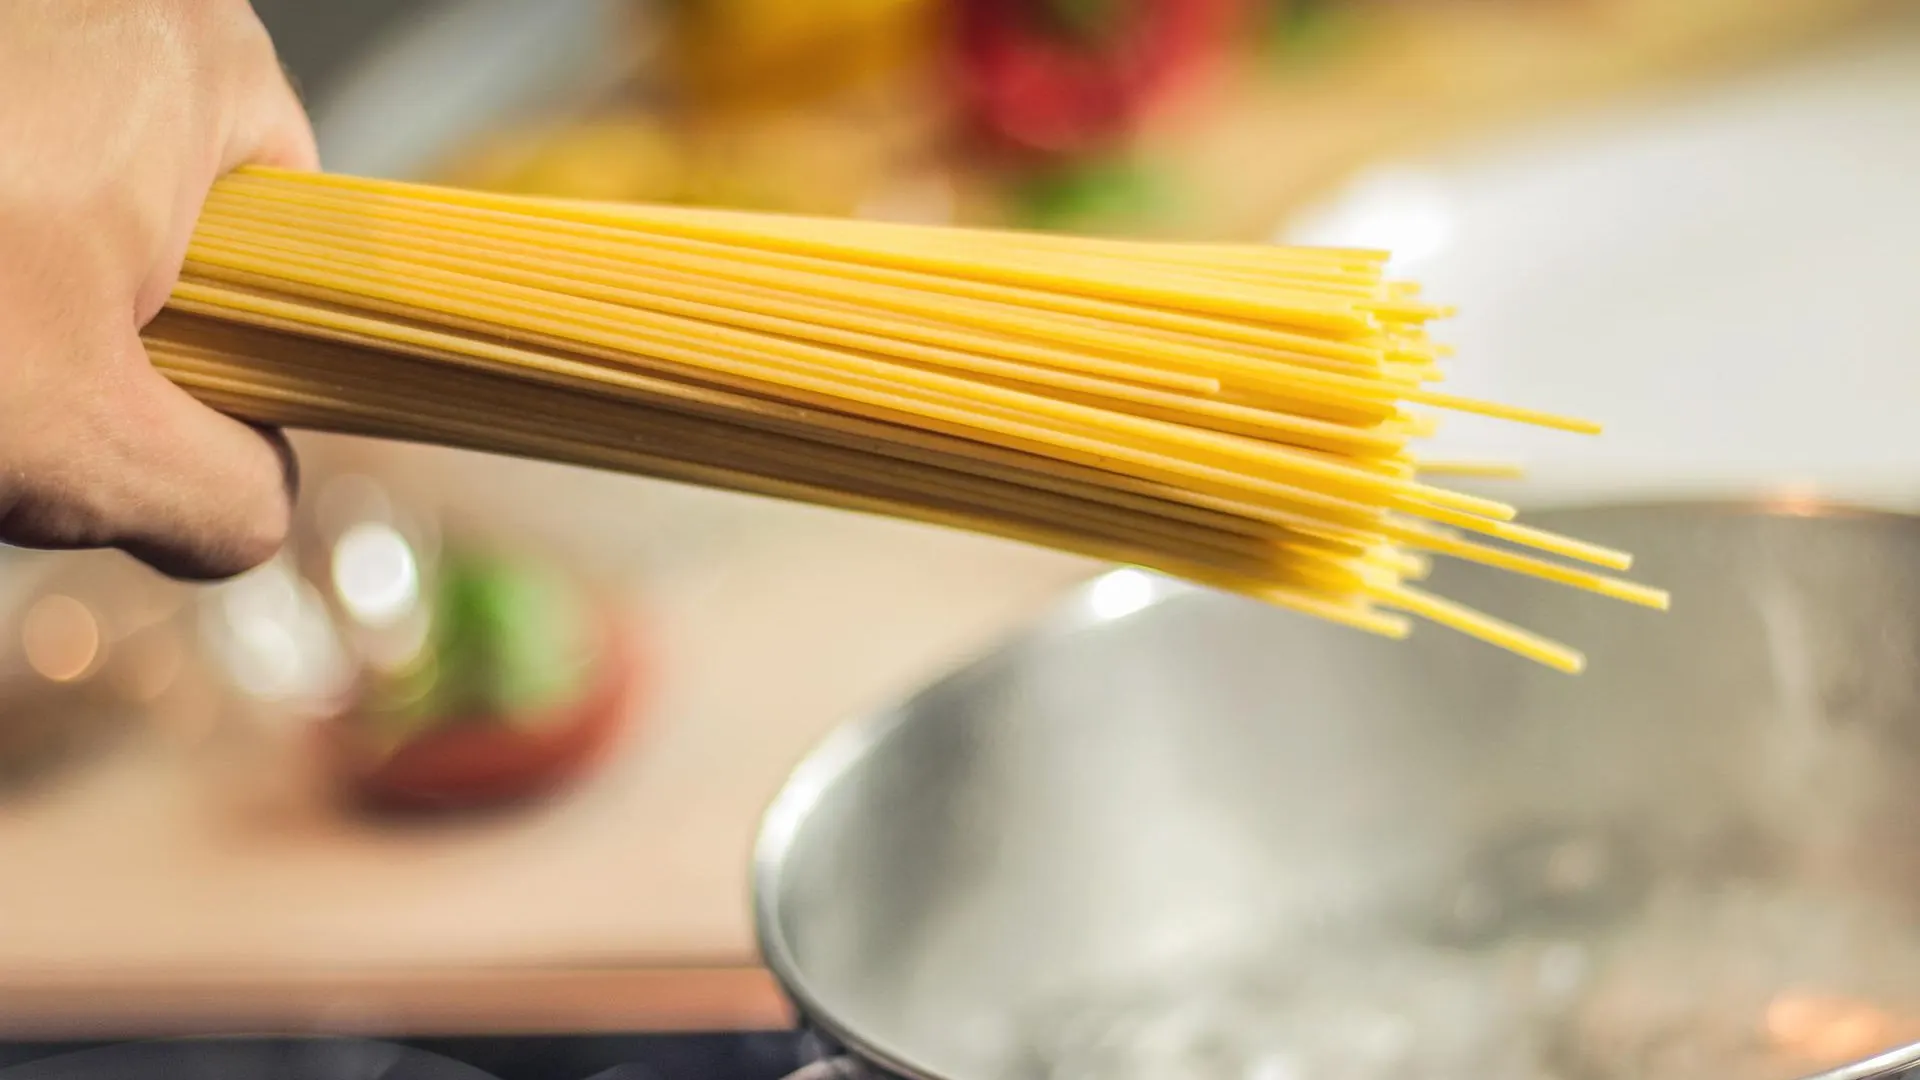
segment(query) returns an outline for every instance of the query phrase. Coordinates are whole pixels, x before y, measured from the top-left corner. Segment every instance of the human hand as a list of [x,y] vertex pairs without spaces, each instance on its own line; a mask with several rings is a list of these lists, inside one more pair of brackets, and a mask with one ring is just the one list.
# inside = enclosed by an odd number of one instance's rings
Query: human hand
[[176,577],[213,578],[239,573],[273,556],[289,529],[295,463],[285,440],[207,409],[153,370],[138,331],[161,310],[175,285],[201,205],[217,177],[245,163],[312,169],[318,161],[308,120],[280,67],[272,43],[246,0],[0,0],[0,543],[47,548],[118,547]]

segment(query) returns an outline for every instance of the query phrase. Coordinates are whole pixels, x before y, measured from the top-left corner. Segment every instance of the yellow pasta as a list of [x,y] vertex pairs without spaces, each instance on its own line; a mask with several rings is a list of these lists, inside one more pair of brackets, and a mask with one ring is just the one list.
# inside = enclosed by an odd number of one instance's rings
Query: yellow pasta
[[1377,634],[1404,636],[1410,615],[1432,620],[1568,672],[1582,666],[1578,652],[1409,586],[1441,554],[1657,608],[1665,593],[1543,556],[1625,570],[1626,554],[1515,523],[1511,506],[1429,483],[1429,475],[1505,476],[1499,463],[1421,463],[1411,448],[1435,423],[1421,405],[1579,432],[1598,431],[1585,421],[1433,391],[1448,350],[1428,339],[1425,324],[1448,313],[1386,275],[1382,252],[1220,244],[1169,244],[494,195],[367,179],[246,169],[222,181],[210,196],[169,309],[144,332],[155,365],[208,404],[253,421],[527,456],[956,527],[1158,570]]

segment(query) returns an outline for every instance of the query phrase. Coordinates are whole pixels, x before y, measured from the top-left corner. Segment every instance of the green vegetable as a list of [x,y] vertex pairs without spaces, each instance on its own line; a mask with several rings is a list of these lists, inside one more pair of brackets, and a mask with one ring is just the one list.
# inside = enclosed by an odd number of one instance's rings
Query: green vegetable
[[1036,229],[1094,232],[1107,227],[1155,219],[1165,214],[1172,205],[1160,176],[1140,163],[1125,160],[1078,163],[1035,173],[1024,178],[1015,191],[1014,206],[1021,224]]
[[595,619],[577,592],[563,577],[531,564],[473,555],[454,554],[443,563],[434,585],[432,621],[425,645],[412,665],[383,679],[366,701],[365,717],[375,731],[395,745],[452,719],[490,723],[519,723],[578,698],[588,679],[596,656]]
[[1270,54],[1282,64],[1309,63],[1326,58],[1347,44],[1354,35],[1358,16],[1351,8],[1350,0],[1285,0],[1274,5],[1267,23],[1266,41]]

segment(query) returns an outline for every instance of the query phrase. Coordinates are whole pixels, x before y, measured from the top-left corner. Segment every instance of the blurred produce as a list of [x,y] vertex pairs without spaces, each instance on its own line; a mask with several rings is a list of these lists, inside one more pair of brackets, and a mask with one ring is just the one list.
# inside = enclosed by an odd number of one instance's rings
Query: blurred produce
[[894,85],[924,68],[935,40],[940,10],[932,0],[668,0],[665,6],[666,58],[670,92],[686,107],[698,111],[775,107],[870,93]]
[[323,763],[355,802],[381,810],[473,810],[554,793],[589,770],[626,727],[637,663],[633,631],[625,611],[543,549],[512,541],[513,556],[466,530],[443,536],[439,508],[417,500],[403,503],[392,487],[366,473],[347,471],[319,477],[303,501],[288,550],[272,563],[203,595],[202,640],[223,671],[237,705],[257,726],[315,732]]
[[1125,141],[1148,112],[1163,104],[1168,95],[1192,84],[1205,68],[1224,59],[1240,27],[1241,0],[957,0],[954,47],[958,74],[956,89],[968,121],[998,147],[1051,157],[1110,151]]
[[1288,211],[1372,160],[1588,99],[1805,45],[1896,0],[1301,0],[680,0],[637,8],[655,50],[613,100],[591,100],[488,139],[433,175],[449,182],[522,193],[689,203],[823,214],[907,217],[1090,232],[1237,240],[1265,238]]
[[433,577],[407,590],[420,596],[410,610],[423,616],[423,636],[410,656],[370,666],[358,698],[326,731],[330,751],[354,793],[373,806],[394,809],[471,809],[555,792],[596,763],[624,725],[634,671],[630,636],[620,615],[598,609],[581,586],[536,558],[512,559],[457,550],[444,555]]
[[1163,171],[1143,162],[1126,159],[1097,161],[1069,162],[1050,168],[1037,168],[1012,186],[1010,215],[1020,227],[1064,231],[1099,231],[1103,223],[1135,222],[1167,214],[1178,202]]
[[1278,63],[1290,66],[1332,59],[1351,42],[1360,21],[1359,14],[1351,0],[1264,0],[1257,24],[1264,49]]
[[748,209],[842,215],[854,214],[868,200],[883,196],[925,142],[925,125],[908,113],[849,108],[839,111],[818,110],[745,112],[682,118],[673,128],[650,116],[628,110],[571,124],[514,129],[493,137],[438,172],[448,183],[491,191],[576,198],[727,206]]
[[505,192],[634,201],[677,202],[823,214],[850,214],[877,196],[938,138],[938,100],[929,90],[938,5],[931,0],[673,0],[660,6],[654,26],[662,42],[653,71],[638,71],[622,99],[570,120],[541,122],[497,133],[435,172],[446,182]]
[[617,616],[596,610],[580,587],[538,563],[460,554],[444,562],[433,588],[431,630],[419,653],[402,667],[373,675],[356,706],[328,731],[338,762],[357,794],[373,806],[396,809],[459,809],[491,806],[555,792],[597,763],[624,725],[635,670],[629,635]]

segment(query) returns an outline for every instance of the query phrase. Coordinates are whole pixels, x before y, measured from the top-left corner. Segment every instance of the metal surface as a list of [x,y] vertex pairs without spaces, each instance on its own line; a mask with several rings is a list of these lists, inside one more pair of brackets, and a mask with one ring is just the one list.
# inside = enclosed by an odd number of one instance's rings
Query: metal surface
[[[1086,589],[1051,623],[883,716],[841,732],[806,763],[768,813],[757,857],[757,903],[764,954],[810,1021],[879,1066],[904,1075],[972,1080],[1081,1076],[1586,1078],[1897,1076],[1914,1055],[1898,1052],[1839,1068],[1920,1034],[1920,878],[1920,520],[1782,504],[1619,508],[1540,515],[1532,521],[1637,552],[1637,577],[1675,590],[1674,611],[1656,614],[1500,573],[1448,566],[1434,575],[1439,590],[1587,648],[1590,673],[1570,679],[1428,626],[1407,643],[1384,642],[1249,603],[1124,572]],[[1810,994],[1852,1018],[1813,1012],[1791,994]],[[1808,1015],[1834,1021],[1808,1037]]]

